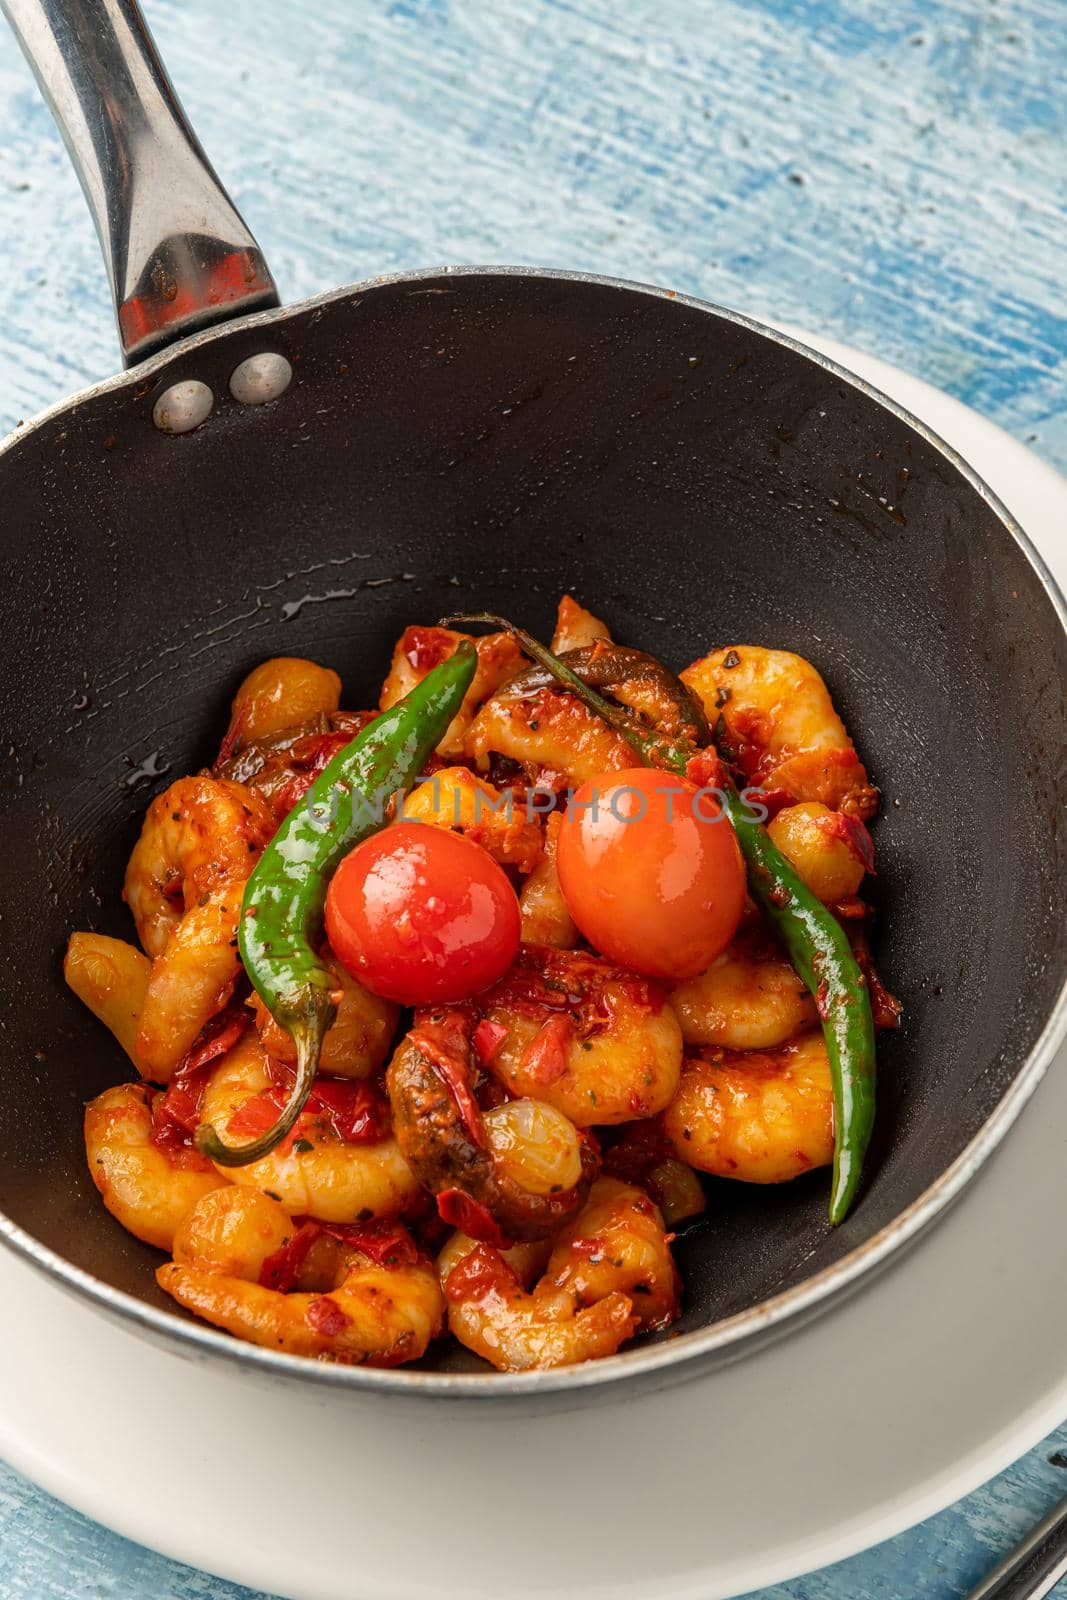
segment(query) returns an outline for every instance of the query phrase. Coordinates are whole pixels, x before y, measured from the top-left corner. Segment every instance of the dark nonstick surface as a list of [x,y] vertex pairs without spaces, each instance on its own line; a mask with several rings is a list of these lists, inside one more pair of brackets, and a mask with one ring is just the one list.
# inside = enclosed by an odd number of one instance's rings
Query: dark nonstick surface
[[[715,644],[757,642],[800,651],[820,668],[884,798],[877,841],[878,961],[905,1008],[900,1033],[882,1037],[880,1118],[863,1200],[840,1230],[828,1230],[826,1173],[776,1189],[710,1183],[708,1218],[678,1246],[687,1292],[683,1332],[703,1327],[809,1278],[872,1238],[935,1182],[985,1123],[1024,1064],[1052,1009],[1065,971],[1064,765],[1064,633],[1038,575],[986,499],[935,446],[867,394],[798,352],[727,317],[658,295],[572,278],[470,273],[389,283],[295,313],[266,329],[239,328],[172,359],[163,376],[98,394],[30,433],[0,461],[4,573],[0,659],[2,786],[0,1208],[31,1236],[109,1285],[161,1306],[151,1273],[159,1258],[106,1215],[87,1174],[80,1132],[83,1102],[128,1072],[116,1044],[61,986],[60,955],[72,927],[131,934],[118,891],[150,795],[213,757],[235,686],[252,664],[273,653],[310,655],[340,670],[349,707],[372,705],[399,628],[469,604],[504,612],[547,635],[559,592],[569,589],[609,621],[616,636],[682,666]],[[225,393],[236,360],[264,347],[286,350],[298,376],[273,407],[241,410]],[[149,421],[154,396],[178,375],[206,378],[218,396],[214,417],[191,437],[166,438]]]

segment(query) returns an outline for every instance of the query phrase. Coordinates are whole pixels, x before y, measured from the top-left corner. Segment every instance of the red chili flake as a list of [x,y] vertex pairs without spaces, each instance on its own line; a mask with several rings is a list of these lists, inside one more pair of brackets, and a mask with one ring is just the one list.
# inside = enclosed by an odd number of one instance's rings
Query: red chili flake
[[339,732],[316,735],[300,742],[299,752],[295,748],[291,755],[299,761],[299,769],[271,795],[271,806],[279,820],[288,814],[305,795],[317,778],[339,752],[350,743],[353,735]]
[[816,1009],[821,1021],[825,1022],[829,1016],[828,993],[828,986],[825,980],[821,980],[818,986],[815,997]]
[[818,824],[826,836],[844,842],[860,862],[868,874],[875,874],[874,846],[869,831],[859,818],[836,811],[830,815],[818,819]]
[[567,1071],[568,1053],[574,1041],[575,1029],[571,1017],[566,1014],[557,1014],[550,1017],[523,1051],[519,1069],[529,1074],[539,1084],[547,1086],[557,1081]]
[[297,1227],[293,1234],[284,1245],[263,1260],[258,1280],[260,1286],[286,1293],[293,1289],[312,1245],[322,1236],[322,1225],[312,1220]]
[[508,1030],[503,1026],[483,1017],[474,1030],[472,1040],[474,1047],[483,1066],[488,1064],[507,1036]]
[[435,627],[409,626],[404,632],[401,647],[410,664],[415,670],[425,673],[451,656],[456,650],[456,639],[449,631]]
[[229,1119],[227,1132],[240,1136],[255,1137],[274,1126],[284,1100],[275,1088],[262,1091],[246,1100]]
[[[329,1078],[321,1075],[315,1081],[301,1118],[320,1116],[326,1120],[335,1137],[347,1144],[379,1143],[388,1133],[390,1124],[387,1102],[373,1083]],[[227,1130],[232,1134],[253,1137],[272,1128],[288,1097],[292,1079],[285,1075],[264,1090],[246,1100],[230,1119]],[[299,1137],[298,1130],[289,1137]]]
[[251,1013],[242,1000],[231,1001],[228,1006],[207,1023],[187,1055],[176,1069],[175,1076],[194,1072],[231,1050],[243,1035],[251,1020]]
[[439,1215],[444,1222],[473,1238],[501,1249],[509,1248],[512,1242],[506,1235],[488,1210],[477,1201],[460,1189],[452,1188],[439,1193],[436,1198]]
[[771,821],[782,810],[797,803],[795,797],[788,789],[780,787],[767,788],[757,786],[744,789],[742,799],[751,806],[761,806],[768,812],[767,821]]
[[326,1116],[338,1138],[349,1144],[377,1143],[388,1135],[390,1124],[388,1104],[374,1083],[367,1081],[354,1081],[320,1076],[316,1079],[304,1110],[314,1115],[322,1114]]
[[699,788],[716,789],[724,789],[726,785],[726,770],[717,752],[712,749],[705,749],[690,758],[686,766],[686,777]]
[[391,1267],[416,1263],[418,1256],[418,1248],[407,1227],[400,1222],[384,1219],[374,1219],[365,1224],[320,1224],[321,1231],[367,1256],[378,1265]]
[[513,1293],[519,1286],[518,1276],[496,1251],[480,1243],[450,1271],[444,1283],[444,1292],[447,1299],[453,1303],[483,1300],[493,1293]]
[[205,1068],[197,1072],[172,1079],[165,1091],[156,1095],[152,1104],[152,1143],[161,1149],[172,1150],[189,1145],[201,1118],[202,1105],[208,1074]]
[[409,1035],[409,1041],[431,1064],[444,1083],[456,1104],[462,1121],[473,1143],[480,1149],[486,1148],[486,1139],[480,1111],[473,1090],[474,1070],[470,1052],[470,1016],[457,1008],[434,1017],[423,1012]]
[[202,1104],[209,1074],[206,1069],[219,1057],[234,1047],[252,1019],[242,1002],[233,1001],[206,1024],[197,1040],[178,1066],[164,1092],[156,1096],[152,1106],[153,1129],[152,1141],[157,1147],[172,1150],[189,1145],[201,1120]]
[[338,1337],[350,1324],[351,1320],[334,1299],[328,1296],[320,1296],[310,1302],[305,1313],[305,1318],[310,1327],[316,1332],[327,1338]]

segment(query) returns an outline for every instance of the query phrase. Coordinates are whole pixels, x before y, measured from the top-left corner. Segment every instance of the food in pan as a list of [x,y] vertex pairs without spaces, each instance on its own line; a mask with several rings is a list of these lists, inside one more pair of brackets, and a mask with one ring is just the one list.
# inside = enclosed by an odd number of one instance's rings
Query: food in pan
[[793,653],[747,644],[712,651],[678,676],[640,650],[615,644],[603,623],[565,596],[550,650],[507,620],[477,613],[401,634],[376,712],[341,710],[338,675],[307,660],[267,660],[241,684],[214,768],[174,782],[150,804],[123,889],[141,947],[94,932],[73,934],[64,965],[69,986],[112,1031],[138,1073],[88,1105],[84,1131],[90,1171],[108,1209],[132,1233],[169,1254],[157,1281],[182,1307],[239,1338],[297,1355],[384,1367],[420,1359],[447,1335],[504,1372],[564,1366],[615,1353],[634,1336],[666,1329],[679,1317],[683,1291],[670,1243],[714,1201],[714,1179],[777,1184],[831,1165],[830,1223],[841,1222],[856,1198],[874,1116],[875,1026],[894,1026],[899,1009],[870,965],[863,880],[874,867],[868,824],[879,798],[815,668]]

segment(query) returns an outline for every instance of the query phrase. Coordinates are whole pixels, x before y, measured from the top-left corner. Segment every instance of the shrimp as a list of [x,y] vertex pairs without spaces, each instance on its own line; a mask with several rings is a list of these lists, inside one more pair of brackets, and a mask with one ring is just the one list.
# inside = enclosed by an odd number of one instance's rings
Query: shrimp
[[182,1306],[237,1337],[270,1349],[342,1363],[390,1367],[421,1357],[443,1327],[444,1299],[431,1263],[419,1257],[410,1239],[401,1229],[389,1259],[379,1260],[354,1244],[329,1239],[312,1272],[305,1260],[297,1275],[312,1285],[290,1293],[264,1282],[274,1262],[292,1247],[300,1234],[285,1208],[267,1196],[248,1189],[229,1191],[220,1201],[209,1195],[188,1217],[174,1240],[174,1259],[157,1270],[157,1283]]
[[[338,1119],[326,1109],[304,1111],[291,1134],[272,1153],[248,1165],[225,1169],[232,1182],[271,1193],[292,1213],[331,1223],[350,1223],[370,1217],[393,1217],[408,1209],[420,1195],[419,1185],[393,1137],[386,1134],[372,1142],[348,1142],[338,1132]],[[260,1132],[275,1121],[279,1110],[272,1097],[274,1082],[270,1061],[254,1031],[249,1033],[222,1059],[211,1075],[205,1088],[201,1117],[233,1140]],[[335,1099],[338,1092],[363,1087],[340,1084],[329,1095]]]
[[768,825],[770,837],[814,894],[826,903],[839,903],[857,894],[866,872],[873,870],[873,851],[867,830],[859,819],[813,801],[809,801],[781,809]]
[[679,1314],[679,1281],[660,1214],[648,1197],[635,1187],[610,1178],[598,1179],[582,1212],[557,1240],[544,1270],[531,1291],[523,1285],[529,1258],[501,1252],[457,1232],[448,1242],[437,1261],[448,1307],[449,1328],[459,1341],[503,1372],[561,1367],[615,1353],[636,1332],[666,1328]]
[[828,1057],[822,1035],[815,1031],[773,1052],[712,1052],[685,1062],[678,1093],[664,1117],[665,1132],[682,1160],[700,1170],[721,1177],[762,1184],[785,1182],[832,1161],[834,1148],[833,1098]]
[[865,820],[877,811],[878,796],[834,707],[823,679],[809,662],[793,653],[750,645],[739,645],[704,656],[680,674],[682,681],[700,697],[710,721],[718,724],[720,748],[735,759],[751,782],[768,789],[783,789],[796,801],[816,801]]
[[558,655],[563,652],[592,645],[599,641],[611,641],[611,633],[606,625],[567,594],[561,597],[558,605],[556,626],[552,637],[551,650]]
[[[496,633],[470,639],[477,649],[478,663],[474,678],[461,707],[437,747],[438,754],[446,760],[463,756],[465,736],[477,708],[519,668],[522,658],[520,648],[510,634]],[[470,636],[446,628],[413,626],[405,629],[395,647],[390,670],[381,690],[380,708],[385,711],[406,695],[435,666],[451,656],[462,641]]]
[[[325,1035],[319,1063],[322,1072],[350,1079],[370,1078],[384,1065],[399,1017],[399,1006],[369,993],[327,949],[322,958],[333,976],[340,997],[335,1020]],[[251,1000],[262,1047],[272,1059],[295,1067],[296,1048],[288,1031],[276,1022],[257,994]]]
[[233,754],[237,749],[254,741],[261,741],[316,717],[338,711],[342,681],[334,671],[302,658],[277,657],[266,660],[249,673],[239,687],[232,703],[230,724],[222,745],[221,760]]
[[517,963],[506,977],[478,998],[478,1006],[491,1030],[492,1045],[486,1060],[489,1069],[513,1095],[537,1098],[556,1108],[579,1128],[620,1123],[654,1115],[669,1103],[678,1087],[683,1041],[677,1019],[661,987],[590,954],[523,945]]
[[199,776],[180,779],[152,802],[127,869],[124,889],[142,944],[153,961],[136,1042],[137,1063],[144,1076],[166,1082],[205,1025],[229,1001],[239,969],[236,934],[244,885],[275,825],[263,801],[249,790],[227,780]]
[[572,950],[578,942],[578,932],[567,907],[559,881],[556,863],[561,816],[555,811],[546,821],[541,859],[526,878],[520,891],[521,933],[524,942]]
[[512,794],[498,790],[463,767],[454,766],[440,769],[403,799],[398,818],[406,821],[422,821],[465,834],[479,844],[497,861],[526,875],[535,868],[542,854],[541,830],[532,816],[525,815]]
[[506,689],[486,702],[472,721],[465,743],[465,752],[481,772],[489,769],[491,755],[522,764],[529,782],[554,787],[576,786],[598,775],[631,768],[638,762],[630,743],[570,693],[546,686],[530,697],[509,695]]
[[785,956],[760,927],[740,933],[727,950],[705,972],[676,986],[670,996],[686,1045],[725,1047],[733,1051],[764,1050],[779,1046],[818,1021],[814,999]]
[[207,1159],[191,1148],[170,1149],[154,1140],[153,1091],[141,1083],[127,1083],[106,1090],[86,1106],[84,1125],[85,1146],[90,1173],[107,1209],[134,1236],[154,1246],[170,1250],[177,1227],[190,1210],[208,1193],[228,1184]]
[[422,1184],[437,1196],[442,1217],[493,1243],[539,1239],[551,1234],[578,1211],[596,1174],[596,1158],[591,1141],[581,1139],[573,1125],[559,1111],[534,1099],[518,1098],[483,1113],[475,1097],[478,1074],[474,1044],[474,1020],[469,1009],[416,1014],[416,1024],[395,1052],[387,1073],[387,1084],[399,1146]]
[[65,980],[73,992],[113,1034],[132,1062],[137,1065],[136,1042],[152,964],[143,953],[124,941],[100,934],[75,932],[70,939],[63,966]]

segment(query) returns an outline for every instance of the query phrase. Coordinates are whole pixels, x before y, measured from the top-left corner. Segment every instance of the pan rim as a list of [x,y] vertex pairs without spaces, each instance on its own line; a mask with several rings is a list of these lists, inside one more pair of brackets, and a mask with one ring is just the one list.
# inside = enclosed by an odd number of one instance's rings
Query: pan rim
[[[1067,1032],[1067,980],[1065,976],[1041,1033],[1013,1081],[976,1134],[943,1173],[885,1227],[815,1276],[710,1326],[578,1367],[520,1374],[442,1372],[333,1366],[248,1345],[119,1291],[50,1249],[0,1212],[0,1241],[54,1281],[146,1335],[186,1348],[185,1355],[222,1358],[248,1371],[325,1386],[330,1391],[440,1399],[496,1398],[576,1395],[620,1381],[697,1376],[702,1358],[739,1359],[791,1324],[798,1326],[881,1267],[948,1210],[1008,1132],[1037,1087]],[[698,297],[608,275],[524,266],[448,266],[378,276],[199,331],[127,371],[88,386],[38,413],[0,442],[0,461],[48,424],[96,397],[153,379],[174,361],[235,333],[247,332],[378,289],[445,278],[500,277],[583,283],[667,301],[726,321],[799,354],[905,423],[946,460],[989,507],[1033,569],[1066,635],[1067,605],[1046,562],[1016,519],[967,461],[924,422],[872,384],[788,332]]]

